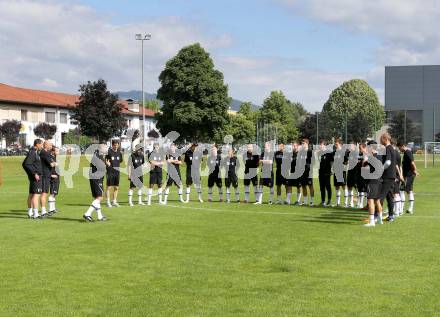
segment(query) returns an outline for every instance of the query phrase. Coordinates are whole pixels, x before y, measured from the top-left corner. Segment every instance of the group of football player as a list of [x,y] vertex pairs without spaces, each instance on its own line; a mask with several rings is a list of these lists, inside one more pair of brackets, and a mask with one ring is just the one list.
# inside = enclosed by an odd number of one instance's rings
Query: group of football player
[[[408,196],[409,205],[406,212],[412,214],[414,209],[413,182],[418,173],[411,150],[404,144],[394,142],[388,133],[381,135],[379,146],[375,141],[356,144],[343,144],[342,139],[336,139],[332,145],[323,140],[313,150],[307,138],[287,145],[278,144],[275,151],[275,143],[267,142],[262,150],[254,144],[247,145],[238,150],[230,145],[204,147],[194,143],[180,149],[174,144],[167,145],[155,143],[151,152],[145,153],[142,142],[135,142],[126,164],[129,183],[128,198],[128,206],[134,206],[133,195],[137,193],[137,205],[152,205],[152,197],[158,196],[158,204],[167,205],[171,186],[176,185],[180,203],[189,203],[192,185],[197,190],[198,201],[203,202],[201,174],[207,175],[207,202],[213,202],[213,188],[217,187],[219,201],[230,203],[233,188],[236,202],[250,203],[250,187],[253,186],[254,204],[263,204],[264,189],[268,188],[269,196],[266,203],[302,205],[314,206],[314,170],[318,169],[318,179],[321,197],[320,206],[368,209],[370,215],[366,226],[374,226],[383,222],[382,216],[384,201],[387,200],[388,214],[387,220],[391,222],[404,213],[404,206]],[[22,164],[28,176],[30,183],[28,202],[30,218],[47,217],[57,212],[55,202],[59,187],[59,176],[56,159],[59,150],[48,141],[37,140]],[[105,197],[107,208],[119,207],[118,197],[121,167],[124,157],[118,140],[112,140],[110,149],[105,143],[100,144],[92,156],[89,174],[90,187],[94,200],[82,218],[93,222],[92,213],[96,211],[98,221],[106,221],[101,209],[101,203]],[[180,169],[184,162],[186,167],[185,193]],[[149,166],[149,187],[144,186],[144,177],[147,163]],[[243,180],[245,200],[241,200],[239,179]],[[292,202],[293,188],[296,188],[296,199]],[[332,187],[336,190],[335,200],[332,205],[333,192]],[[40,216],[38,208],[40,201],[42,207]],[[49,211],[46,211],[47,198],[49,203]],[[165,185],[162,181],[166,169]],[[106,189],[104,192],[104,178],[106,178]],[[343,194],[345,203],[340,202]],[[286,193],[283,199],[283,187]]]

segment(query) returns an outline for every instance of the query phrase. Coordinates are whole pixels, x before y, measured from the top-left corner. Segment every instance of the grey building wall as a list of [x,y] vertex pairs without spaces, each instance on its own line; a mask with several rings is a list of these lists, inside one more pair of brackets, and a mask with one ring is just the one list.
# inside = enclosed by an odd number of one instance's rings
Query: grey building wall
[[416,110],[423,111],[421,125],[423,142],[434,141],[434,135],[440,131],[440,65],[433,65],[431,66],[389,66],[385,67],[385,111],[402,110]]

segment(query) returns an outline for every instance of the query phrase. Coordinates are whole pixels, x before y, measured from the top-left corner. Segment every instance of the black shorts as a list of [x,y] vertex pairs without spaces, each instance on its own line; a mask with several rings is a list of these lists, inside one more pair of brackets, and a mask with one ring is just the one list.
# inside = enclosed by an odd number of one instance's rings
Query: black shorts
[[336,175],[334,175],[334,186],[336,187],[345,186],[346,184],[347,174],[345,170],[343,173],[343,181],[341,182],[338,181]]
[[176,173],[178,174],[174,174],[172,178],[170,174],[167,174],[167,178],[166,185],[168,187],[172,186],[174,184],[179,187],[183,186],[182,185],[181,177],[180,173]]
[[400,192],[400,188],[401,182],[400,180],[396,180],[394,184],[393,193],[395,194],[399,194]]
[[214,186],[214,184],[218,187],[222,187],[222,179],[218,177],[220,175],[214,174],[210,174],[208,177],[208,187],[210,187],[210,188]]
[[259,177],[255,176],[251,178],[245,178],[244,181],[244,186],[250,186],[251,182],[253,186],[257,186],[258,182],[258,178]]
[[276,184],[277,186],[286,185],[286,180],[284,176],[282,176],[281,171],[282,170],[276,170]]
[[299,180],[300,186],[312,186],[313,184],[313,178],[305,177],[303,177]]
[[120,177],[120,173],[107,173],[107,174],[106,180],[107,186],[119,186]]
[[[134,183],[132,179],[128,179],[130,180],[130,188],[136,188],[141,189],[143,186],[143,176],[139,176],[139,177],[134,177],[134,181],[135,181]],[[136,178],[138,179],[141,184],[139,184],[136,180]]]
[[29,179],[29,193],[32,194],[41,194],[42,192],[42,180],[41,175],[39,181],[36,181],[34,177],[35,176],[30,176]]
[[346,182],[348,187],[352,188],[356,186],[357,182],[356,177],[356,171],[352,170],[349,170],[347,174],[347,178]]
[[153,185],[158,185],[159,187],[162,186],[162,171],[158,172],[151,171],[150,173],[149,182],[150,186]]
[[382,200],[386,198],[388,194],[394,195],[394,189],[395,183],[394,179],[384,179],[382,182],[380,198]]
[[366,182],[362,177],[358,177],[356,183],[356,185],[358,192],[366,192],[367,190],[367,186]]
[[405,177],[405,182],[404,191],[408,192],[413,191],[413,187],[414,181],[416,176],[414,174],[410,174]]
[[50,191],[50,186],[51,178],[47,176],[43,176],[41,177],[42,189],[42,193],[49,193]]
[[272,170],[270,178],[264,177],[260,177],[259,181],[259,185],[262,186],[268,187],[272,188],[274,185],[274,174]]
[[99,178],[101,179],[89,179],[91,191],[93,198],[102,197],[104,196],[103,182],[103,178]]
[[237,175],[228,175],[228,176],[225,180],[225,186],[228,188],[232,187],[237,188],[238,186],[238,179]]
[[54,196],[58,195],[60,182],[59,178],[51,178],[50,183],[50,194]]
[[301,185],[300,178],[286,178],[286,179],[285,183],[286,187],[300,187]]
[[374,181],[372,182],[368,182],[366,189],[367,197],[367,199],[374,199],[376,200],[381,198],[381,185],[382,185],[380,181]]

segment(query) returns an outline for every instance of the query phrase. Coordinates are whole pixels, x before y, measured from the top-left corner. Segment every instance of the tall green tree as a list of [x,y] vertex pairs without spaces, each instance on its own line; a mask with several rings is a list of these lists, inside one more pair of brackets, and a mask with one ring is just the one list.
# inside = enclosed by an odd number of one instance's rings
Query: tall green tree
[[269,97],[265,99],[262,107],[260,108],[258,116],[258,121],[274,125],[277,129],[277,136],[278,142],[287,143],[299,137],[299,132],[297,126],[300,121],[300,115],[297,106],[288,100],[281,91],[272,91]]
[[21,122],[16,120],[8,120],[1,124],[0,127],[0,133],[5,140],[6,142],[6,146],[8,146],[13,143],[17,141],[21,127]]
[[114,136],[120,135],[122,130],[126,128],[127,124],[122,112],[122,105],[119,103],[117,94],[113,94],[107,89],[107,85],[104,80],[100,79],[98,81],[90,82],[80,86],[79,92],[81,93],[79,100],[75,108],[72,109],[73,114],[72,118],[79,124],[81,134],[98,139],[98,141],[107,141]]
[[197,43],[181,49],[178,54],[166,63],[166,67],[161,73],[159,77],[161,85],[157,94],[158,99],[163,101],[161,112],[156,115],[158,128],[164,136],[171,131],[176,131],[180,133],[182,139],[193,141],[221,141],[216,139],[223,135],[228,123],[228,110],[231,100],[228,96],[228,88],[224,83],[224,78],[222,73],[214,68],[214,64],[208,53]]
[[45,122],[41,122],[43,123],[39,123],[34,129],[34,134],[37,136],[46,140],[50,140],[55,134],[57,130],[57,126],[56,125],[52,125]]
[[255,137],[255,123],[251,120],[242,114],[238,113],[229,115],[229,123],[225,133],[228,135],[232,135],[234,138],[234,144],[243,144],[254,143]]
[[334,137],[341,137],[345,140],[359,142],[364,140],[368,137],[373,136],[375,132],[381,128],[384,122],[385,116],[384,108],[380,103],[376,92],[370,87],[366,81],[357,79],[353,79],[344,83],[333,91],[323,107],[323,113],[327,115],[329,119],[329,126]]
[[299,126],[299,129],[301,138],[308,138],[313,144],[318,144],[320,140],[325,140],[331,143],[333,137],[328,124],[329,120],[324,113],[314,113],[312,114],[308,114],[304,120],[303,120]]
[[63,142],[65,144],[75,144],[82,148],[85,148],[92,144],[92,141],[90,137],[83,135],[82,136],[79,128],[74,128],[76,129],[71,129],[65,134]]
[[388,133],[399,142],[406,143],[410,142],[414,142],[417,136],[417,130],[412,120],[405,116],[405,111],[396,112],[389,122]]
[[255,124],[257,120],[258,115],[258,111],[254,109],[254,108],[251,102],[243,102],[240,106],[238,111],[237,113],[244,116],[246,118],[251,121]]

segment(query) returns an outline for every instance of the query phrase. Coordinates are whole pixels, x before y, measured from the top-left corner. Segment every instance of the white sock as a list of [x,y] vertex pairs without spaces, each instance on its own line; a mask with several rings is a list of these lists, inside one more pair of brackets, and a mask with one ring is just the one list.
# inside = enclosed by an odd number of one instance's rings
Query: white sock
[[211,200],[212,200],[212,187],[208,187],[208,199]]
[[231,192],[230,194],[230,189],[228,186],[226,189],[226,199],[229,203],[230,201],[230,196]]
[[131,189],[129,189],[128,194],[128,198],[129,204],[133,204],[132,203],[133,190]]
[[219,199],[222,200],[223,200],[223,192],[222,187],[218,187],[219,195]]
[[363,208],[364,194],[363,192],[360,192],[358,198],[358,204],[357,202],[358,208]]
[[189,202],[191,189],[192,188],[188,187],[186,189],[186,202]]
[[274,188],[272,187],[271,186],[270,191],[269,202],[272,202],[273,201],[274,193]]
[[159,188],[158,189],[159,202],[162,203],[163,202],[162,195],[162,188],[161,187]]
[[340,205],[340,204],[341,196],[340,198],[341,192],[339,188],[336,192],[336,205]]
[[240,201],[240,191],[238,186],[236,189],[235,187],[235,195],[236,201]]
[[100,210],[100,204],[99,200],[95,199],[91,204],[86,213],[84,214],[87,216],[91,216],[93,211],[94,210],[99,208]]
[[298,193],[297,194],[297,202],[299,203],[300,202],[302,197],[302,193],[300,192]]
[[310,203],[313,203],[314,201],[314,196],[311,196],[310,199]]
[[344,190],[344,204],[347,205],[348,205],[348,197],[349,195],[348,190],[346,187]]
[[32,217],[33,215],[33,209],[32,208],[28,208],[28,213],[29,217]]
[[354,206],[354,195],[353,190],[350,190],[349,194],[350,200],[350,206]]
[[259,190],[257,186],[254,186],[253,191],[254,189],[254,193],[255,201],[258,201],[259,197]]
[[413,212],[414,204],[414,194],[412,190],[409,194],[409,206],[408,211]]
[[42,207],[41,210],[41,214],[44,215],[48,212],[46,212],[46,207]]
[[99,220],[103,218],[103,215],[101,209],[101,207],[100,204],[98,209],[96,209],[97,215],[97,217]]
[[400,191],[401,207],[401,211],[404,212],[404,208],[406,197],[405,198],[405,193],[404,191]]
[[262,203],[263,198],[263,194],[264,190],[262,186],[258,188],[258,200],[256,200],[260,203]]
[[180,202],[183,202],[183,198],[182,197],[183,191],[182,187],[179,187],[178,189],[178,193]]
[[34,208],[33,210],[34,216],[35,218],[39,217],[39,212],[38,208]]
[[142,202],[142,189],[138,189],[138,203],[141,204]]
[[281,195],[277,195],[277,202],[281,202],[282,200],[282,199]]
[[109,188],[106,192],[107,204],[110,205],[111,203],[110,195],[110,191]]
[[153,190],[154,189],[150,188],[148,190],[148,205],[152,204],[151,203],[152,194]]
[[248,202],[249,202],[250,190],[250,186],[245,186],[245,201]]
[[374,225],[373,226],[375,225],[375,220],[374,215],[370,215],[369,218],[370,225]]
[[202,200],[202,191],[201,186],[199,186],[197,187],[198,199],[201,200]]
[[308,196],[304,196],[303,201],[303,202],[306,206],[308,203]]
[[168,188],[165,189],[164,197],[162,201],[165,205],[167,202],[168,197],[170,189]]
[[286,198],[285,202],[288,204],[292,203],[291,202],[291,198],[292,192],[291,194],[290,192],[286,194]]
[[51,197],[48,198],[49,212],[55,211],[53,210],[57,209],[55,207],[55,198]]

